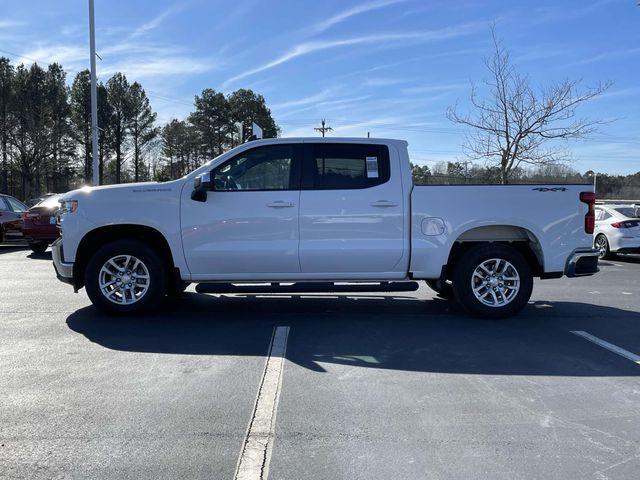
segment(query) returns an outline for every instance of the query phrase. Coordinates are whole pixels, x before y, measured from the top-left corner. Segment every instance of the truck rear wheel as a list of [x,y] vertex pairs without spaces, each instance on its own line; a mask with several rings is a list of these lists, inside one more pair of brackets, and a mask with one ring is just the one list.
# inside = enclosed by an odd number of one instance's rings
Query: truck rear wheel
[[152,309],[160,304],[166,292],[167,286],[167,275],[165,266],[160,256],[156,251],[143,243],[135,240],[120,240],[106,244],[95,253],[88,263],[85,273],[85,288],[90,299],[96,307],[110,314],[130,314]]
[[480,317],[497,319],[509,317],[518,313],[527,303],[531,296],[533,285],[533,278],[530,266],[527,261],[519,251],[507,245],[491,244],[475,246],[465,253],[456,263],[454,270],[454,281],[453,286],[456,299],[470,314]]

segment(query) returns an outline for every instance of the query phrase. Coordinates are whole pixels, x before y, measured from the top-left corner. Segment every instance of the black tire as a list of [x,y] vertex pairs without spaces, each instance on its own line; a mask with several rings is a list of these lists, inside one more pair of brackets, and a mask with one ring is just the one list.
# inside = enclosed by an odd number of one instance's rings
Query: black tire
[[[533,277],[530,265],[521,253],[513,247],[497,244],[483,244],[472,248],[457,260],[454,270],[453,290],[457,301],[471,315],[483,318],[496,319],[506,318],[515,315],[525,307],[530,298],[533,287]],[[476,269],[486,261],[492,259],[507,260],[516,271],[520,280],[518,290],[506,304],[499,306],[490,306],[483,303],[474,294],[472,286],[472,277]]]
[[612,255],[607,237],[603,234],[598,234],[594,241],[594,247],[598,249],[600,253],[599,254],[599,259],[609,259],[614,255]]
[[[160,305],[167,290],[167,268],[161,256],[152,248],[137,240],[119,240],[107,244],[100,248],[90,259],[85,270],[85,288],[90,299],[95,306],[106,313],[118,315],[124,315],[149,311]],[[107,298],[101,291],[99,286],[100,272],[104,264],[110,259],[120,255],[130,255],[142,261],[149,273],[149,282],[147,291],[137,301],[127,304],[115,303]]]
[[444,284],[439,280],[424,280],[427,284],[432,290],[436,292],[437,296],[445,299],[449,299],[454,298],[453,286],[449,284],[445,283]]
[[35,243],[30,243],[29,246],[32,251],[36,254],[40,255],[44,254],[48,246],[48,244],[44,242],[39,242]]

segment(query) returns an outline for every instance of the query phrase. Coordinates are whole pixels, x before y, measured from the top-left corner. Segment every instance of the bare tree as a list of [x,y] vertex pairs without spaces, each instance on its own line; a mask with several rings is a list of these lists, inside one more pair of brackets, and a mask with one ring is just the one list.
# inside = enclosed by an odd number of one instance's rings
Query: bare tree
[[491,28],[494,50],[493,56],[484,60],[491,77],[483,81],[488,90],[488,98],[482,98],[473,84],[470,97],[473,113],[458,113],[457,106],[448,108],[447,116],[451,121],[469,128],[464,148],[467,156],[473,159],[484,159],[488,165],[499,165],[502,184],[508,183],[510,174],[522,164],[539,165],[557,164],[568,160],[563,140],[580,139],[596,132],[603,121],[576,117],[576,108],[581,104],[605,92],[611,83],[601,83],[594,87],[581,90],[578,81],[566,80],[536,89],[531,86],[530,79],[517,73],[510,60],[509,53],[496,37],[495,30]]

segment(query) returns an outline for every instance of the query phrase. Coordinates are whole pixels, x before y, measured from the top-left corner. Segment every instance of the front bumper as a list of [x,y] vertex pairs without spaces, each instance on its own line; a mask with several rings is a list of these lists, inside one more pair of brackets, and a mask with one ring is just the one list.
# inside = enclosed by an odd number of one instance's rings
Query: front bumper
[[64,258],[62,244],[62,238],[58,238],[51,246],[52,252],[53,265],[58,279],[64,283],[73,284],[73,263],[64,262]]
[[565,269],[565,275],[568,277],[576,277],[593,275],[599,271],[598,265],[599,251],[598,249],[593,248],[591,249],[585,249],[575,250],[568,259]]

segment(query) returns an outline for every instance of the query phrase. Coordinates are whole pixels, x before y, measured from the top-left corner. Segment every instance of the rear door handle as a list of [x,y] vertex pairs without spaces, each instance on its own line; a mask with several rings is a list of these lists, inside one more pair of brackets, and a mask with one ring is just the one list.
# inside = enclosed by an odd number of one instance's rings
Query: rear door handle
[[276,202],[268,203],[267,205],[268,207],[273,208],[289,208],[294,206],[295,205],[291,202],[279,201],[274,201]]
[[398,203],[386,200],[380,200],[372,202],[371,202],[370,206],[379,207],[394,207],[398,206]]

